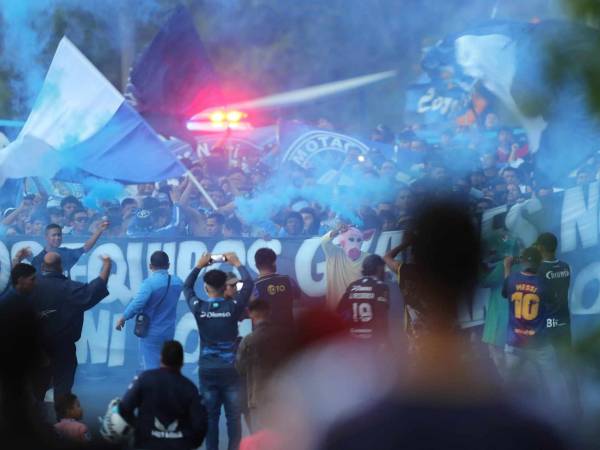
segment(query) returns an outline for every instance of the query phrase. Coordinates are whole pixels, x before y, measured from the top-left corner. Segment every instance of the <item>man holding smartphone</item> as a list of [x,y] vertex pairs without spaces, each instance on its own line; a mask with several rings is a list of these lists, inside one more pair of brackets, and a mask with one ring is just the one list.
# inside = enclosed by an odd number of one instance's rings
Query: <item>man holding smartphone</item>
[[[183,290],[186,301],[197,322],[200,338],[199,378],[200,388],[208,413],[208,429],[206,443],[207,450],[218,450],[219,422],[221,407],[224,406],[227,419],[228,441],[228,449],[238,449],[241,437],[240,379],[235,367],[235,361],[238,342],[238,321],[242,319],[245,313],[247,303],[253,288],[253,281],[235,253],[226,253],[222,255],[204,254],[185,281]],[[203,275],[204,295],[197,297],[194,286],[201,271],[216,262],[226,262],[237,268],[242,278],[243,286],[239,293],[230,299],[225,298],[227,274],[220,270],[209,270]]]

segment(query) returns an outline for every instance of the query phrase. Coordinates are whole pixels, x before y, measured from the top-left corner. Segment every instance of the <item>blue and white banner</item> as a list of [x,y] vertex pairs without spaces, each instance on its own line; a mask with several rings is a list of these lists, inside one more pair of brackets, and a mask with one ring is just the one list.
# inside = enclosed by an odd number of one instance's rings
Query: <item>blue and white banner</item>
[[451,89],[441,89],[431,82],[425,84],[414,84],[409,87],[406,92],[406,111],[414,115],[424,124],[429,125],[450,125],[450,120],[464,113],[470,102],[472,95],[459,88]]
[[[254,277],[257,273],[253,256],[260,247],[271,247],[278,255],[278,270],[296,279],[304,295],[303,301],[312,305],[322,301],[326,290],[326,264],[319,237],[305,239],[276,239],[267,241],[248,238],[217,241],[211,240],[133,240],[123,239],[100,243],[73,267],[70,277],[81,282],[90,281],[98,275],[101,265],[100,254],[110,255],[115,265],[109,283],[110,295],[96,307],[86,313],[83,334],[77,345],[79,363],[116,367],[127,366],[131,369],[137,365],[136,340],[130,328],[124,334],[114,330],[114,325],[148,273],[149,257],[155,250],[163,250],[170,256],[171,272],[185,279],[202,253],[209,251],[216,253],[235,251]],[[514,206],[509,210],[504,206],[486,212],[483,218],[482,235],[489,235],[494,216],[506,213],[505,226],[525,245],[532,245],[540,232],[551,231],[559,238],[559,257],[569,263],[572,269],[570,303],[574,336],[579,339],[600,328],[600,182],[595,182],[585,188],[575,187],[543,201],[531,200]],[[199,348],[196,324],[182,299],[178,307],[176,338],[185,344],[185,360],[189,363],[197,362]],[[9,275],[10,259],[21,247],[30,246],[35,254],[43,248],[39,240],[7,238],[0,245],[0,290],[7,286]],[[490,288],[480,288],[473,304],[460,310],[459,321],[464,328],[483,324]],[[401,241],[401,232],[385,232],[363,244],[363,250],[382,255]],[[69,242],[67,246],[81,246],[83,242]],[[224,265],[223,270],[231,270],[229,266]]]
[[[258,272],[254,263],[254,255],[259,248],[266,247],[272,248],[278,255],[278,271],[296,278],[303,293],[303,303],[313,305],[323,300],[326,289],[325,257],[321,249],[319,237],[307,239],[285,239],[265,241],[261,239],[201,240],[147,240],[116,239],[98,244],[90,253],[83,256],[70,272],[71,278],[77,281],[88,282],[98,276],[101,266],[100,255],[110,255],[115,266],[109,281],[109,296],[93,309],[86,312],[82,337],[77,344],[79,364],[98,364],[110,367],[127,366],[134,368],[137,364],[137,344],[129,323],[125,333],[116,331],[114,325],[148,273],[149,258],[154,251],[163,250],[169,255],[171,266],[170,272],[185,280],[197,261],[204,252],[221,253],[234,251],[255,278]],[[176,338],[185,344],[185,362],[196,362],[198,358],[198,335],[195,321],[182,298],[178,306]],[[22,240],[11,238],[0,241],[0,291],[8,285],[10,260],[19,249],[29,245],[35,255],[42,249],[41,241],[29,239]],[[382,255],[400,242],[400,232],[387,232],[364,243],[363,250]],[[65,246],[80,247],[84,242],[67,242]],[[231,266],[224,264],[213,267],[229,271]]]
[[362,154],[376,152],[386,158],[391,158],[394,150],[392,145],[384,144],[359,137],[350,136],[333,131],[310,127],[300,122],[286,122],[280,126],[280,149],[282,156],[282,162],[292,162],[304,168],[313,167],[318,164],[318,157],[341,155],[342,159],[349,150],[353,149]]
[[20,178],[34,176],[49,178],[60,176],[60,171],[73,172],[81,171],[102,178],[131,182],[152,182],[181,175],[184,171],[169,151],[168,143],[153,130],[115,88],[67,38],[63,38],[59,44],[41,90],[26,122],[16,140],[0,151],[0,185],[8,178]]

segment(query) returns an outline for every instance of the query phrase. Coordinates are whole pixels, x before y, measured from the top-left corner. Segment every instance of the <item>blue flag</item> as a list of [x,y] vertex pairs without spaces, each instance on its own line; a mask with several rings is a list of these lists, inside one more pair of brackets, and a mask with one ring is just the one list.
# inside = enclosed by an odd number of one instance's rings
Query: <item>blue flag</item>
[[191,12],[183,6],[179,6],[137,60],[130,74],[130,84],[128,94],[137,110],[145,115],[176,117],[184,120],[209,107],[222,104],[219,84],[205,48],[200,39],[194,25]]
[[[600,122],[589,106],[588,87],[586,83],[588,64],[595,64],[597,53],[598,31],[573,23],[549,20],[535,24],[503,21],[486,23],[449,36],[431,49],[425,60],[427,67],[436,67],[435,61],[441,61],[440,65],[450,65],[481,84],[504,104],[527,132],[529,147],[535,154],[536,177],[548,179],[556,186],[563,185],[568,175],[597,150],[600,139]],[[552,59],[557,55],[561,55],[561,59]]]
[[82,172],[102,178],[133,182],[152,182],[181,175],[183,170],[175,157],[171,154],[168,143],[155,132],[123,97],[67,38],[63,38],[60,42],[39,94],[24,126],[16,140],[0,151],[0,185],[8,178],[20,178],[34,176],[49,178],[65,173]]

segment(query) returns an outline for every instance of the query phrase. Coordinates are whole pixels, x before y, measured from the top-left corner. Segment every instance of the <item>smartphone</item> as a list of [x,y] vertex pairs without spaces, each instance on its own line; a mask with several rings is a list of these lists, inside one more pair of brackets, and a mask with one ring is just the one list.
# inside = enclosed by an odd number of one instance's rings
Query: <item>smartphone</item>
[[210,260],[211,263],[220,262],[226,262],[226,256],[222,254],[212,254]]

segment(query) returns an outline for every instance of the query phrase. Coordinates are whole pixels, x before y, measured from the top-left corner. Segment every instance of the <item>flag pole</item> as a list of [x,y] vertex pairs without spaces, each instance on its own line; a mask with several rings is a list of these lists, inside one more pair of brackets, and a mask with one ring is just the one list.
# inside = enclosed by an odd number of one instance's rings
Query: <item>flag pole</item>
[[203,187],[197,178],[183,163],[173,152],[173,150],[169,149],[171,153],[175,160],[184,171],[184,176],[187,176],[207,201],[213,210],[216,211],[219,209],[206,190]]
[[195,175],[180,162],[181,166],[185,169],[185,173],[193,183],[198,190],[202,194],[214,211],[218,211],[218,207],[210,196],[200,183]]

